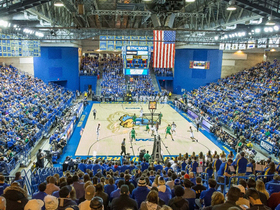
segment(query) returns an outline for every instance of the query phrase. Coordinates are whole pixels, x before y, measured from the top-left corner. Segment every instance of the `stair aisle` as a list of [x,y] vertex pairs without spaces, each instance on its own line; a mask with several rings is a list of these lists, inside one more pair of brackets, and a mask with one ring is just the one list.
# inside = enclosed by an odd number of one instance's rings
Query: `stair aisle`
[[157,81],[156,77],[154,73],[150,71],[150,74],[152,79],[153,85],[155,89],[155,91],[160,92],[160,89],[158,84]]

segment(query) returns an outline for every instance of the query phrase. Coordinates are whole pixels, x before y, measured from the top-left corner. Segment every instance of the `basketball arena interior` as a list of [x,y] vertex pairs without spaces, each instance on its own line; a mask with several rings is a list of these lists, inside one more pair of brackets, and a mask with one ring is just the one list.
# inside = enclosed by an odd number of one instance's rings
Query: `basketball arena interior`
[[0,0],[0,210],[195,210],[234,210],[238,209],[261,210],[280,210],[280,38],[280,0],[58,0]]

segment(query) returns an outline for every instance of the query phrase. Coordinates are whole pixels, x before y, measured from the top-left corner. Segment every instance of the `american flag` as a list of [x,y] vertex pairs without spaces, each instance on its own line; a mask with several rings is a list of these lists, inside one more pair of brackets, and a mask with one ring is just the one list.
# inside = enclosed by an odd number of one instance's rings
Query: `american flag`
[[153,67],[156,68],[172,68],[174,67],[175,47],[176,31],[170,31],[154,30],[154,44],[153,63]]

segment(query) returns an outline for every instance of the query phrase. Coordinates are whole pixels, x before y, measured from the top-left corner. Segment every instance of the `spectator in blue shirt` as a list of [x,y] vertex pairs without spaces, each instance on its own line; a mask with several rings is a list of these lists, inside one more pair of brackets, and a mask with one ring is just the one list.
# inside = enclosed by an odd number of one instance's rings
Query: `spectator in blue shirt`
[[78,164],[78,169],[79,169],[85,173],[87,168],[87,165],[83,162],[86,160],[82,159],[81,161],[82,162]]
[[237,176],[245,176],[247,166],[248,162],[248,161],[245,157],[245,153],[243,152],[241,152],[241,158],[237,160],[236,166],[237,166],[236,170],[237,174]]
[[136,166],[135,166],[133,161],[131,161],[130,166],[128,168],[131,173],[134,169],[136,169]]
[[2,195],[6,187],[11,186],[9,184],[5,183],[5,177],[2,175],[0,175],[0,195]]
[[195,172],[196,174],[198,165],[197,161],[197,157],[194,157],[194,158],[191,164],[192,170],[192,172]]
[[164,169],[167,173],[169,169],[173,169],[171,167],[171,163],[169,161]]
[[149,163],[148,163],[144,160],[141,164],[141,169],[142,173],[144,170],[148,169],[149,165]]
[[162,171],[163,170],[163,166],[159,164],[157,165],[158,164],[154,164],[155,170],[155,171],[159,170]]
[[213,165],[211,166],[213,166],[215,179],[216,179],[217,173],[219,170],[222,163],[223,162],[219,159],[219,155],[216,155],[216,157],[214,157]]
[[42,183],[38,186],[39,192],[33,194],[32,199],[39,199],[43,201],[44,201],[44,197],[48,194],[44,192],[46,189],[46,183]]
[[212,194],[216,191],[216,187],[217,183],[214,179],[209,179],[208,183],[209,185],[209,189],[201,192],[200,196],[200,200],[196,199],[196,202],[200,207],[203,202],[205,207],[210,206],[211,206],[211,200]]
[[112,192],[117,189],[116,185],[114,184],[114,180],[111,176],[108,181],[109,181],[109,184],[105,185],[104,188],[105,193],[107,193],[109,197],[110,200],[111,191]]
[[[32,199],[39,199],[43,201],[44,203],[44,199],[46,195],[47,197],[47,193],[43,192],[46,190],[46,183],[42,183],[38,186],[39,192],[33,194]],[[46,207],[41,208],[44,210],[45,208]]]
[[279,192],[280,192],[280,176],[278,175],[276,175],[272,178],[274,179],[266,183],[266,187],[268,192],[269,192],[270,196],[272,193]]
[[89,160],[88,165],[87,163],[86,169],[92,170],[93,165],[91,160]]
[[208,174],[208,178],[212,178],[213,174],[213,168],[211,162],[210,163],[209,161],[208,166],[205,170],[205,174],[206,172]]
[[159,199],[160,197],[163,201],[164,199],[165,204],[168,204],[169,201],[172,197],[171,191],[169,187],[169,186],[166,185],[165,182],[164,178],[162,177],[157,178],[159,179],[158,182],[159,186],[158,187],[158,193]]
[[141,177],[138,181],[138,185],[132,192],[132,198],[135,199],[138,205],[138,208],[140,208],[141,203],[146,200],[146,198],[150,190],[148,189],[146,185],[147,185],[144,177]]
[[111,192],[110,197],[110,201],[111,201],[115,198],[119,197],[120,195],[120,189],[123,184],[124,184],[124,180],[120,180],[118,183],[118,189],[115,190]]
[[[219,171],[217,172],[217,176],[218,182],[223,183],[225,182],[224,179],[226,179],[226,183],[227,185],[229,181],[229,179],[227,179],[233,175],[230,175],[230,170],[229,165],[230,167],[233,161],[232,159],[228,159],[228,161],[221,164]],[[224,185],[221,185],[221,192],[224,192]],[[220,185],[217,185],[217,190],[219,186]]]

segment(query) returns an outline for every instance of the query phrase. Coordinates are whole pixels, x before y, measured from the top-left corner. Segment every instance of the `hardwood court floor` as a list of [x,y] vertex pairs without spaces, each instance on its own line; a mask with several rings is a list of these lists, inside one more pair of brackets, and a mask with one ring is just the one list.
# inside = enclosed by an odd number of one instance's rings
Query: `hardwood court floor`
[[[120,155],[121,149],[121,143],[124,137],[126,140],[126,151],[132,155],[139,155],[139,150],[144,149],[149,150],[151,154],[153,147],[153,143],[151,133],[149,135],[145,130],[145,126],[136,125],[134,127],[136,131],[136,140],[131,145],[129,137],[129,132],[131,131],[132,121],[131,117],[135,113],[138,118],[142,107],[144,113],[150,113],[148,109],[148,104],[140,103],[124,104],[114,103],[102,103],[100,104],[93,104],[92,108],[78,146],[75,156],[91,156],[95,153],[98,156],[107,156]],[[202,151],[204,153],[208,152],[208,150],[221,152],[221,149],[200,132],[196,132],[194,126],[190,123],[169,105],[167,104],[158,104],[156,112],[157,113],[161,112],[163,115],[161,124],[159,128],[159,134],[162,139],[162,143],[161,148],[163,155],[175,155],[195,152],[197,154]],[[168,124],[172,124],[173,121],[177,126],[173,142],[169,135],[165,140],[165,129]],[[193,126],[194,136],[199,142],[191,142],[189,129],[190,125]],[[98,123],[100,123],[101,127],[98,142],[97,139],[96,129]],[[97,109],[97,117],[94,121],[92,109]]]

